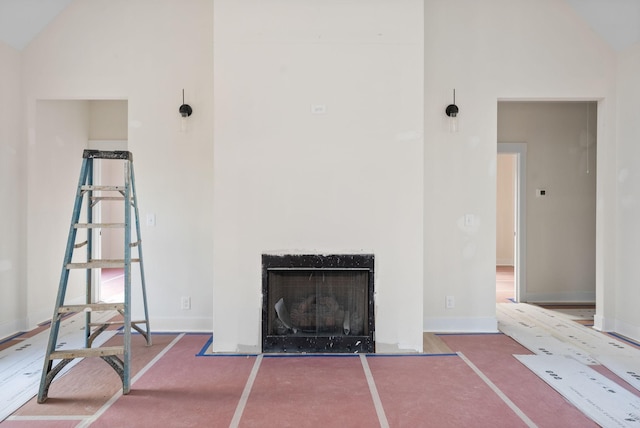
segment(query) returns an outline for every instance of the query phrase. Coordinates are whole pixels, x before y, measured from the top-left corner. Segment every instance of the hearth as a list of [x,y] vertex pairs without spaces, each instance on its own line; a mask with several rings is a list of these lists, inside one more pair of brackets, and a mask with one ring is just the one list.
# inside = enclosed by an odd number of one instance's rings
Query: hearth
[[262,329],[262,352],[321,353],[354,353],[375,351],[374,334],[374,256],[370,254],[354,254],[350,255],[262,255],[263,304]]

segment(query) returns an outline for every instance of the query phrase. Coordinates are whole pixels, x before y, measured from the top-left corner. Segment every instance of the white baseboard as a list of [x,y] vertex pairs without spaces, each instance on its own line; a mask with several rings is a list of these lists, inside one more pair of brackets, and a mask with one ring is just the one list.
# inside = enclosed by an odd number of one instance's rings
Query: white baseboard
[[24,319],[13,320],[1,323],[0,324],[0,340],[7,338],[23,331],[27,330],[26,325],[26,319],[22,318]]
[[541,304],[587,304],[595,304],[596,299],[595,292],[571,292],[549,293],[536,293],[528,292],[524,295],[520,295],[520,301],[523,302]]
[[619,334],[636,342],[640,342],[640,326],[630,324],[617,320],[615,322],[615,327],[612,332]]
[[213,321],[212,317],[195,317],[191,318],[187,317],[173,318],[166,318],[150,317],[150,325],[152,333],[155,332],[200,332],[211,333],[213,329]]
[[428,332],[453,333],[494,333],[498,332],[496,317],[490,317],[472,318],[468,317],[462,318],[457,318],[451,317],[445,318],[425,317],[423,321],[423,331]]

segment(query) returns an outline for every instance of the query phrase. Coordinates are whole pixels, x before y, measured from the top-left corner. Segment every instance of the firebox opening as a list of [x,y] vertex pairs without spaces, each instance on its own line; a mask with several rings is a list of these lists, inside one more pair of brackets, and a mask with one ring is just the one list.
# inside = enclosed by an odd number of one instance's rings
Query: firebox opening
[[291,255],[281,256],[263,255],[263,352],[295,352],[341,353],[374,352],[373,275],[374,255]]

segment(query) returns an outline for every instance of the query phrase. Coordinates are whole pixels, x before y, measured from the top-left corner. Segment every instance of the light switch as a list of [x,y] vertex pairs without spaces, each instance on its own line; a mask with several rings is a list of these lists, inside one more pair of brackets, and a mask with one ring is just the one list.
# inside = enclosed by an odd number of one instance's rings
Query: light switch
[[464,219],[464,223],[466,227],[472,227],[474,224],[474,215],[472,214],[465,214]]
[[312,114],[325,114],[326,112],[326,105],[322,104],[315,104],[311,106],[311,110]]

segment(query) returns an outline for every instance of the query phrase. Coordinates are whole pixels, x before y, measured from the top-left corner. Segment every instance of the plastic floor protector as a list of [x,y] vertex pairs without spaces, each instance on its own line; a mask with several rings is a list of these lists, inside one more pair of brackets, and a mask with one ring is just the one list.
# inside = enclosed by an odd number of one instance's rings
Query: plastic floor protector
[[634,387],[635,389],[640,391],[640,357],[603,355],[595,358],[603,365],[618,376]]
[[[44,357],[49,337],[49,328],[30,338],[24,340],[20,345],[8,348],[0,352],[0,421],[4,420],[16,410],[37,394],[44,361]],[[58,337],[58,347],[64,349],[75,349],[84,347],[84,314],[77,314],[62,320]],[[115,335],[117,330],[108,330],[99,335],[94,341],[94,347],[99,346]],[[94,312],[92,322],[105,322],[114,316],[114,312]],[[58,377],[65,373],[81,359],[75,359],[62,370]]]
[[640,427],[640,398],[636,396],[594,370],[570,357],[562,356],[526,355],[514,355],[517,359],[595,422],[604,427]]
[[566,318],[570,320],[593,320],[595,312],[594,308],[561,308],[557,309],[546,309],[552,312]]
[[545,335],[540,336],[517,332],[511,335],[512,338],[532,352],[538,355],[551,355],[570,356],[584,364],[591,365],[598,365],[598,361],[591,357],[589,353],[582,349],[551,336]]
[[[500,330],[532,351],[538,354],[569,355],[588,364],[595,364],[587,362],[584,358],[597,360],[597,356],[626,356],[640,358],[640,350],[604,334],[540,307],[521,303],[519,304],[497,304],[497,314]],[[570,351],[564,352],[553,347],[550,352],[539,352],[534,349],[540,343],[527,345],[526,341],[532,337],[541,338],[555,338],[565,343]]]

